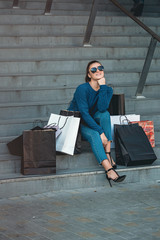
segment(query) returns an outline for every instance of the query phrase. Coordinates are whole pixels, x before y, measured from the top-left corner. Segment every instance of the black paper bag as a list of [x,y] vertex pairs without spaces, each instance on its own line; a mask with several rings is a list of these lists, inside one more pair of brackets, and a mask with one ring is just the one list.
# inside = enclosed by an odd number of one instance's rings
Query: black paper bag
[[115,133],[115,145],[116,159],[116,163],[120,165],[132,166],[139,165],[150,164],[154,162],[157,158],[149,141],[145,133],[142,128],[142,127],[137,124],[130,124],[128,125],[114,125]]
[[124,94],[113,94],[113,96],[112,96],[108,110],[111,116],[112,115],[125,115],[125,98]]

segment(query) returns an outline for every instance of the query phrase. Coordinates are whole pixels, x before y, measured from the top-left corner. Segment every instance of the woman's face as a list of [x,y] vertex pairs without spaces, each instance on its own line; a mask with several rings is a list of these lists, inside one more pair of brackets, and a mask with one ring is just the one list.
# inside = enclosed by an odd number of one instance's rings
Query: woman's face
[[[98,80],[104,77],[104,69],[102,65],[100,63],[96,62],[94,63],[89,66],[89,70],[88,75],[90,79],[91,77],[91,80]],[[100,69],[97,68],[100,66]]]

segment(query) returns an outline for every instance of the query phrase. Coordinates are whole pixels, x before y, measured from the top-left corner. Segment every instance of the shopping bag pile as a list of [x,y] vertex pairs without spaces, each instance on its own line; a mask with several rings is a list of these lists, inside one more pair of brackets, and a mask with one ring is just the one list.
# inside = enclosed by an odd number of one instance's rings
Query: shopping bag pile
[[[154,125],[152,121],[140,121],[140,115],[134,115],[136,114],[131,115],[119,116],[119,120],[117,116],[111,116],[111,120],[113,129],[112,129],[114,137],[114,143],[116,158],[116,163],[119,165],[132,166],[141,165],[152,164],[157,158],[154,152],[153,147],[155,144],[155,142],[151,140],[154,139],[154,129],[153,127]],[[149,125],[149,131],[150,129],[152,134],[148,135],[147,134],[148,132],[146,126],[148,123]]]

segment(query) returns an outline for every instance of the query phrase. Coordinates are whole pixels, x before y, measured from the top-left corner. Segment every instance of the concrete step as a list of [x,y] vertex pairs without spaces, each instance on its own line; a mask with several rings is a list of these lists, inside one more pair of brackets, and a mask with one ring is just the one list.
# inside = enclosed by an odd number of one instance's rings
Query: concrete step
[[[70,171],[75,172],[79,172],[77,171],[83,172],[83,169],[86,168],[90,171],[89,169],[93,168],[96,169],[103,169],[103,167],[99,165],[98,164],[95,158],[89,147],[86,151],[82,150],[82,153],[77,155],[72,156],[66,155],[57,155],[56,158],[56,167],[57,171],[63,171],[68,172]],[[7,153],[1,153],[0,156],[0,166],[1,164],[0,173],[0,179],[2,179],[2,176],[10,174],[14,174],[15,173],[20,174],[21,170],[21,157],[11,155]],[[160,165],[160,146],[157,142],[157,138],[156,140],[156,145],[153,149],[158,159],[155,161],[153,165]],[[111,149],[113,158],[116,159],[115,156],[115,149]],[[118,166],[118,168],[122,168],[124,166]],[[155,131],[155,138],[157,133]],[[3,147],[2,143],[1,146]],[[88,148],[88,143],[87,146]]]
[[[27,9],[19,8],[15,9],[9,8],[1,8],[0,10],[0,14],[7,15],[15,15],[13,14],[20,15],[29,15],[27,14],[34,15],[44,15],[44,9]],[[69,15],[72,16],[81,16],[79,17],[85,16],[89,16],[90,12],[90,10],[83,10],[85,11],[79,10],[62,10],[52,9],[50,13],[50,15],[63,16]],[[109,11],[101,9],[97,12],[97,16],[126,16],[120,10],[115,8],[113,10],[113,5]],[[144,10],[142,16],[151,18],[153,17],[158,18],[160,17],[160,13],[158,12],[157,11],[157,6],[151,9],[151,6],[147,7],[149,8],[145,8],[145,12]],[[129,10],[130,10],[132,6],[131,5],[127,5],[129,6],[125,8]]]
[[[56,113],[53,111],[44,117],[40,116],[36,118],[32,117],[29,118],[29,116],[25,118],[23,118],[23,115],[19,116],[19,118],[5,120],[0,122],[0,126],[1,140],[3,143],[5,140],[5,143],[10,141],[23,133],[24,130],[31,129],[36,126],[38,125],[38,126],[42,127],[46,125],[49,119],[49,117],[51,113]],[[6,128],[7,125],[7,130]]]
[[1,121],[8,119],[13,119],[13,115],[14,117],[14,119],[18,119],[22,118],[21,115],[24,118],[28,118],[31,117],[35,119],[39,119],[39,117],[43,118],[45,117],[49,117],[51,112],[58,114],[61,109],[67,109],[69,102],[56,101],[56,103],[48,102],[41,102],[23,103],[19,103],[11,104],[13,103],[5,104],[0,104],[1,117]]
[[[93,154],[90,146],[89,143],[85,142],[82,141],[82,152],[73,156],[68,155],[64,154],[57,154],[56,157],[56,167],[57,171],[69,171],[71,170],[75,172],[78,171],[83,171],[84,168],[94,168],[96,169],[97,167],[102,168],[102,166],[99,166],[98,162]],[[21,163],[21,157],[17,156],[11,155],[7,152],[8,153],[0,153],[0,157],[1,161],[0,162],[1,166],[0,171],[0,178],[3,173],[7,173],[5,174],[17,172],[15,173],[20,173]],[[158,142],[156,138],[155,138],[156,144],[154,151],[158,158],[160,157],[160,150]],[[115,159],[115,149],[113,148],[111,149],[113,158]],[[160,160],[156,160],[155,165],[160,164]],[[157,132],[155,132],[155,137],[156,137]],[[7,147],[5,151],[8,151]],[[3,146],[2,143],[1,146]]]
[[[6,24],[4,25],[0,25],[0,36],[13,36],[33,36],[37,35],[44,36],[71,36],[69,35],[76,36],[84,36],[86,28],[86,25],[38,25],[40,24],[34,25],[16,25]],[[143,29],[138,26],[93,26],[92,36],[107,36],[112,35],[112,34],[121,36],[124,35],[130,35],[135,36],[139,35],[144,36],[148,36],[148,33]],[[151,30],[158,34],[160,34],[160,27],[156,26],[149,26]]]
[[[57,48],[59,47],[51,48],[52,47],[44,48],[41,47],[37,48],[0,48],[1,55],[0,56],[0,61],[17,61],[22,60],[23,62],[24,58],[26,61],[31,60],[39,61],[40,60],[61,60],[68,59],[68,56],[70,56],[70,59],[76,59],[78,58],[79,60],[83,59],[94,58],[96,54],[98,55],[100,59],[106,59],[104,58],[113,59],[145,59],[145,58],[147,54],[148,48],[133,47],[127,48],[129,47],[117,47],[109,48],[99,47],[95,47],[94,50],[90,47],[86,48],[82,47],[65,47]],[[155,51],[154,56],[154,58],[159,58],[160,56],[160,46],[158,46]]]
[[[44,15],[45,8],[39,9],[34,9],[18,8],[14,9],[10,8],[9,9],[5,8],[6,9],[0,9],[0,13],[4,15],[6,14],[7,16],[8,14],[15,15],[13,14],[20,15],[29,15],[27,14],[34,15]],[[51,9],[50,13],[46,15],[67,16],[65,15],[74,16],[78,16],[82,17],[84,16],[88,16],[90,15],[90,11],[89,7],[88,10],[80,10],[78,9],[74,10],[70,10],[70,7],[69,10],[65,9]],[[102,8],[97,11],[97,16],[124,16],[124,14],[117,9],[115,7],[111,6],[110,11],[104,11]],[[157,17],[158,14],[156,13],[153,17]],[[150,16],[152,17],[152,15]]]
[[[16,14],[17,15],[29,15],[27,14],[34,15],[44,15],[44,12],[45,8],[39,9],[26,9],[18,8],[14,9],[10,8],[3,8],[5,9],[0,9],[0,14],[7,15],[11,14],[12,15]],[[64,10],[58,9],[60,10],[54,9],[52,9],[49,15],[64,16],[68,15],[73,16],[81,16],[79,17],[85,16],[89,16],[90,12],[90,10]],[[116,10],[108,12],[107,11],[103,11],[101,10],[97,12],[97,16],[117,16],[124,16],[122,15],[124,14],[117,9]],[[160,16],[157,13],[153,16],[157,17]],[[148,15],[149,14],[145,15],[148,16]],[[151,15],[152,18],[153,15]]]
[[[90,40],[90,44],[93,46],[111,46],[109,47],[118,46],[124,46],[124,43],[126,47],[136,46],[137,47],[148,47],[150,43],[151,39],[151,37],[149,36],[141,37],[143,36],[136,36],[138,37],[132,36],[118,36],[116,35],[111,37],[109,36],[100,36],[98,37],[92,36]],[[156,45],[159,46],[159,43]]]
[[[62,2],[53,2],[52,7],[53,12],[55,10],[53,9],[60,10],[72,10],[70,9],[82,11],[86,10],[90,10],[91,9],[92,1],[85,2],[85,3],[80,1],[76,2],[72,1],[65,4],[60,3]],[[43,9],[44,11],[45,7],[46,1],[19,1],[19,8],[22,9],[30,10],[30,9],[34,10],[32,9],[38,10]],[[116,8],[113,4],[108,1],[107,4],[100,2],[97,9],[102,10],[100,9],[105,10],[103,9],[107,10],[107,5],[109,8],[110,9],[114,9]],[[11,1],[0,1],[0,8],[11,8],[13,2]]]
[[[33,117],[35,116],[30,117],[28,113],[28,117],[26,113],[26,118],[24,118],[24,114],[21,114],[21,112],[19,112],[19,116],[14,115],[14,119],[12,118],[10,118],[3,120],[0,121],[0,133],[2,140],[4,137],[4,139],[2,142],[12,141],[10,140],[13,139],[17,136],[21,135],[24,130],[33,128],[35,126],[38,124],[41,124],[43,127],[48,121],[49,117],[51,113],[59,113],[60,109],[67,109],[65,108],[59,108],[56,112],[56,107],[55,109],[53,108],[50,112],[46,113],[48,114],[43,116],[37,114],[37,116]],[[137,110],[137,114],[140,114],[141,118],[141,120],[153,120],[155,127],[155,131],[158,132],[159,130],[159,126],[160,116],[157,112],[157,114],[152,114],[152,110],[149,114],[143,114],[142,112],[138,111]],[[36,107],[32,106],[33,109],[35,109],[35,113],[38,106]],[[15,111],[15,113],[18,106],[17,107],[13,107],[13,108]],[[133,114],[135,112],[129,112],[129,114]],[[23,108],[27,109],[27,105]],[[41,119],[42,123],[42,125],[40,122]],[[7,139],[5,139],[6,138],[7,136]],[[44,125],[43,123],[44,121]]]
[[158,18],[160,17],[160,13],[146,12],[144,12],[143,14],[144,18],[145,16],[149,17],[153,17]]
[[[12,119],[14,114],[14,119],[24,118],[28,118],[32,115],[32,118],[38,118],[39,120],[39,116],[44,117],[49,116],[54,110],[54,113],[59,113],[60,109],[66,109],[70,102],[72,98],[72,96],[70,96],[70,98],[64,100],[66,101],[59,100],[58,102],[58,99],[55,103],[48,101],[44,102],[38,102],[8,103],[4,103],[0,104],[1,114],[1,121],[8,119]],[[160,99],[158,98],[154,98],[134,99],[130,98],[126,99],[126,112],[129,113],[147,114],[151,112],[152,114],[156,114],[159,110],[159,105]]]
[[[8,74],[8,76],[4,76],[0,75],[0,83],[1,89],[7,90],[8,89],[16,90],[17,89],[23,89],[23,91],[25,87],[26,89],[37,88],[42,88],[47,86],[49,88],[59,88],[63,87],[68,88],[68,86],[71,86],[75,88],[80,84],[85,82],[84,78],[85,74],[85,69],[83,69],[81,73],[77,74],[74,74],[76,73],[65,75],[67,74],[61,74],[55,75],[51,74],[41,75],[19,75],[21,74],[14,76]],[[130,86],[132,87],[133,85],[137,86],[140,77],[140,73],[138,72],[108,72],[108,70],[106,74],[107,84],[113,87],[114,88],[119,87]],[[159,74],[160,74],[157,70],[157,72],[149,72],[146,83],[147,86],[154,85],[152,86],[159,84]]]
[[[17,157],[10,154],[8,149],[7,144],[8,143],[14,139],[22,134],[24,130],[27,130],[32,128],[35,126],[42,126],[42,124],[32,124],[34,123],[30,121],[32,120],[28,120],[28,123],[23,124],[14,123],[10,122],[10,125],[12,125],[12,128],[16,128],[17,132],[14,132],[15,136],[14,135],[10,135],[13,133],[11,132],[9,136],[6,136],[1,130],[2,134],[0,141],[0,149],[1,161],[8,160],[12,160],[18,159],[19,161],[19,156],[17,159]],[[157,118],[156,120],[150,116],[142,116],[141,114],[140,119],[143,120],[148,120],[153,121],[154,125],[154,130],[156,147],[158,148],[160,144],[160,130],[158,127],[158,122]],[[82,141],[83,147],[82,153],[83,152],[91,152],[91,149],[89,143]],[[46,122],[49,119],[45,118]],[[5,125],[1,125],[4,127],[5,127]],[[111,150],[114,152],[114,149]],[[160,120],[160,116],[158,116],[159,118]],[[4,138],[3,136],[4,134]]]
[[[83,173],[86,172],[87,176],[91,171],[95,172],[92,174],[96,174],[98,170],[99,171],[104,171],[102,167],[103,166],[99,166],[92,152],[86,152],[84,151],[80,154],[72,156],[66,155],[57,155],[56,158],[56,163],[57,175],[70,174],[70,173],[75,174]],[[26,178],[28,176],[23,176],[20,174],[21,164],[21,157],[10,155],[10,156],[6,154],[4,155],[0,155],[0,160],[1,158],[0,165],[1,163],[0,174],[0,182],[2,178],[3,179],[8,179],[13,178],[12,181],[13,183],[15,178]],[[160,149],[158,144],[154,149],[156,155],[157,155],[158,159],[151,165],[141,166],[143,165],[137,166],[134,170],[134,167],[117,166],[120,171],[125,168],[127,170],[132,170],[137,172],[136,174],[138,174],[137,170],[138,168],[143,167],[145,172],[145,167],[152,169],[160,168],[160,158],[159,160],[160,153]],[[112,150],[112,155],[115,160],[115,152],[113,148]],[[33,177],[37,177],[35,176],[30,176]],[[38,177],[42,177],[44,176],[40,176]],[[68,181],[67,179],[66,177],[66,181]]]
[[[77,154],[73,156],[68,155],[64,154],[57,154],[56,159],[56,167],[57,171],[62,170],[68,171],[69,170],[73,170],[76,172],[78,168],[79,170],[85,168],[93,167],[97,168],[98,164],[93,154],[90,150],[90,148],[89,146],[86,152],[86,150],[81,153],[82,154]],[[13,163],[16,167],[16,172],[19,173],[20,173],[21,160],[21,157],[11,155],[8,153],[9,154],[0,155],[1,157],[1,162],[0,162],[2,167],[0,171],[0,175],[4,173],[14,173],[13,168]],[[10,163],[12,167],[8,168],[8,167]],[[3,169],[4,171],[1,170]]]
[[[9,117],[5,119],[0,121],[0,134],[2,139],[5,139],[0,141],[4,142],[11,141],[11,139],[13,139],[17,136],[21,135],[24,130],[33,128],[35,125],[39,124],[43,125],[43,123],[44,121],[44,126],[48,120],[51,113],[54,113],[59,114],[60,109],[67,109],[65,108],[56,107],[58,108],[52,108],[50,112],[49,112],[45,115],[41,115],[37,113],[37,116],[34,117],[33,115],[31,118],[29,114],[25,117],[22,110],[21,109],[22,113],[20,111],[18,116],[14,115],[14,119]],[[160,130],[159,127],[160,115],[159,113],[155,113],[153,114],[151,110],[150,113],[145,114],[144,115],[142,111],[137,111],[137,114],[140,114],[141,118],[141,120],[153,120],[155,127],[155,131],[159,132],[158,131]],[[34,109],[36,113],[36,109],[39,107],[33,106],[28,106],[29,109],[29,107]],[[17,109],[21,108],[17,106],[17,107],[13,107],[13,109],[16,113],[16,109],[19,108]],[[130,112],[127,114],[132,114],[136,112]],[[23,107],[27,110],[27,106]],[[42,124],[41,124],[39,120],[41,120],[42,122]],[[7,139],[4,138],[7,137]]]
[[[54,2],[52,6],[51,14],[58,15],[67,15],[65,14],[74,15],[84,15],[88,16],[92,1],[81,1],[77,0],[79,1],[68,1],[66,5],[64,1],[59,2],[55,1]],[[25,1],[20,1],[18,9],[12,9],[12,1],[0,1],[0,7],[1,5],[0,12],[3,14],[16,14],[14,13],[23,14],[29,14],[27,13],[34,14],[42,14],[44,13],[45,3],[44,1],[31,1],[23,2]],[[100,15],[104,14],[105,15],[125,15],[109,1],[100,1],[99,4],[98,9],[101,10],[97,13]],[[149,16],[153,16],[153,15],[157,17],[160,15],[158,11],[157,5],[160,3],[156,1],[153,2],[155,3],[148,1],[147,3],[145,0],[145,5],[143,13],[143,15]],[[120,0],[122,1],[118,1],[127,9],[130,10],[133,4],[129,1]],[[87,7],[88,11],[82,11],[84,10],[82,9],[86,10]]]
[[[15,197],[24,195],[28,195],[47,192],[51,191],[64,190],[69,190],[79,188],[83,188],[100,186],[104,186],[109,187],[108,183],[106,183],[105,177],[104,170],[89,168],[91,169],[83,169],[83,171],[74,173],[72,171],[68,172],[62,171],[58,171],[56,175],[42,176],[28,176],[24,177],[20,174],[12,175],[8,175],[8,179],[4,179],[0,180],[1,188],[1,198]],[[123,183],[125,188],[125,183],[137,182],[138,183],[149,181],[151,182],[159,181],[160,166],[158,165],[156,166],[148,166],[132,168],[123,168],[116,171],[121,175],[125,174],[128,176]]]
[[[19,9],[14,9],[8,8],[10,9],[0,9],[0,14],[7,15],[11,14],[12,15],[16,14],[17,15],[27,15],[29,14],[39,16],[44,15],[44,9],[23,9],[17,8]],[[54,10],[56,9],[52,10],[51,11],[49,15],[54,16],[64,16],[68,15],[73,16],[77,16],[84,17],[84,16],[88,17],[90,13],[90,11],[88,10],[84,11],[72,10]],[[110,8],[110,11],[106,11],[100,10],[97,12],[97,16],[118,16],[125,16],[122,12],[117,9],[111,10]],[[151,17],[158,18],[160,17],[160,13],[155,11],[157,10],[157,6],[154,8],[150,9],[150,6],[144,13],[143,11],[142,17],[146,17],[153,18]],[[131,10],[131,6],[125,9]]]
[[[150,84],[152,85],[145,85],[143,92],[143,96],[147,97],[148,98],[159,98],[160,96],[159,91],[160,93],[160,84],[154,84],[156,85]],[[137,85],[131,86],[130,84],[127,86],[123,86],[113,87],[114,91],[114,93],[121,94],[121,93],[123,94],[124,92],[126,98],[127,97],[134,97],[136,93],[137,87]]]
[[0,175],[5,175],[17,173],[18,175],[21,171],[21,159],[20,157],[7,154],[0,154],[0,167],[1,165]]
[[[82,150],[82,153],[78,155],[73,156],[65,155],[57,155],[57,170],[61,175],[63,171],[64,172],[66,173],[70,172],[74,173],[78,172],[91,171],[91,169],[102,169],[98,165],[93,153],[89,152],[88,151],[88,147],[87,145],[87,152]],[[17,173],[18,177],[20,175],[21,159],[20,157],[19,157],[6,154],[4,155],[0,155],[1,162],[0,163],[1,164],[0,179],[5,178],[10,174],[12,174]],[[160,156],[160,150],[159,146],[158,146],[154,148],[154,150],[157,156]],[[160,160],[156,160],[154,164],[152,165],[156,166],[160,164]],[[115,159],[114,153],[114,149],[112,149],[112,154]],[[86,169],[85,171],[84,169],[84,165]],[[86,148],[86,144],[85,142],[85,146]],[[122,168],[122,166],[119,167]],[[16,176],[17,175],[13,176],[16,177]]]
[[[1,75],[4,76],[10,74],[8,75],[25,74],[23,75],[30,74],[39,74],[37,75],[44,74],[60,74],[58,73],[65,74],[71,74],[73,71],[78,73],[80,70],[78,69],[85,69],[86,66],[90,59],[90,58],[87,60],[73,60],[63,61],[65,60],[59,61],[54,60],[48,61],[12,61],[0,62]],[[126,73],[130,71],[133,72],[141,72],[142,69],[144,64],[144,59],[130,59],[129,61],[125,59],[116,60],[108,59],[101,59],[105,68],[110,72],[111,71],[124,72],[124,68]],[[150,67],[150,71],[159,71],[160,61],[160,59],[153,59]],[[62,68],[63,65],[63,70]]]
[[[0,75],[0,85],[2,89],[8,89],[12,87],[13,91],[15,89],[33,88],[40,87],[40,88],[44,87],[53,88],[54,85],[54,88],[68,87],[69,85],[76,88],[79,84],[84,83],[84,72],[83,72],[79,74],[78,75],[73,73],[74,74],[67,74],[69,75],[63,74],[54,75],[52,74],[44,74],[38,75],[40,74],[34,75],[20,75],[16,74],[16,76],[15,76],[8,74],[8,76],[4,76]],[[156,82],[157,77],[156,74],[153,74],[153,78]],[[115,78],[112,79],[116,79],[116,75]],[[110,77],[112,74],[111,72],[111,74]]]
[[[72,97],[75,91],[76,85],[77,84],[72,84],[74,85],[69,85],[65,87],[64,86],[60,87],[54,87],[56,86],[48,87],[49,86],[41,87],[37,87],[22,88],[24,87],[19,88],[11,89],[9,88],[0,90],[0,98],[1,104],[6,103],[17,103],[22,102],[20,103],[29,102],[27,103],[34,102],[38,102],[41,95],[41,101],[49,101],[53,102],[60,101],[67,102],[71,100],[71,95]],[[125,94],[125,97],[134,97],[137,89],[137,85],[136,84],[134,85],[130,83],[129,85],[115,86],[112,85],[113,89],[114,89],[114,93],[119,94]],[[160,84],[154,84],[156,85],[151,84],[153,85],[145,85],[143,92],[143,96],[147,97],[148,98],[159,98]]]
[[[30,1],[25,2],[21,1],[19,4],[19,9],[12,9],[16,11],[11,11],[13,1],[1,1],[0,4],[1,9],[3,9],[3,15],[4,13],[4,9],[6,13],[11,13],[18,12],[18,13],[23,11],[23,14],[28,13],[28,12],[34,14],[41,14],[44,12],[45,6],[45,2],[43,1],[34,1],[30,2]],[[80,2],[80,1],[75,2],[71,1],[73,2],[67,2],[67,4],[65,4],[61,2],[54,2],[52,6],[52,10],[51,13],[57,14],[58,9],[60,11],[62,16],[62,10],[65,11],[72,9],[72,14],[74,9],[75,10],[79,10],[81,12],[87,9],[90,10],[91,6],[91,1],[84,2]],[[111,14],[121,14],[121,13],[113,4],[108,1],[107,0],[104,4],[104,1],[100,1],[98,8],[101,11],[107,10],[107,13],[114,12]],[[151,13],[155,12],[156,13],[158,12],[157,7],[157,2],[152,3],[152,4],[148,2],[149,3],[145,3],[144,12],[147,13]],[[121,4],[129,10],[133,4],[130,3],[132,2],[128,2],[120,1]]]
[[126,110],[128,113],[132,113],[141,114],[146,115],[150,114],[154,115],[155,114],[156,116],[158,112],[159,114],[159,110],[160,98],[148,98],[136,99],[132,98],[134,99],[128,99],[126,102]]
[[[55,102],[60,101],[64,102],[69,99],[73,96],[75,89],[75,88],[71,86],[66,89],[65,87],[59,88],[52,87],[52,88],[47,87],[39,88],[28,88],[30,89],[25,88],[23,91],[23,89],[11,90],[6,90],[0,91],[0,99],[1,103],[8,103],[13,102],[11,103],[22,102],[20,103],[29,102],[37,102],[40,100],[43,102],[48,101]],[[41,95],[41,99],[40,97]]]
[[[83,4],[88,3],[86,4],[92,3],[92,0],[54,0],[55,3],[64,3],[62,4],[66,3],[68,4],[72,3],[76,3],[80,4],[79,3]],[[146,5],[151,5],[153,6],[159,3],[159,0],[154,0],[153,5],[151,0],[145,0]],[[34,4],[46,2],[43,0],[27,0],[27,2],[31,4],[31,3]],[[13,1],[11,0],[1,0],[1,3],[4,4],[8,4],[9,6],[12,5]],[[119,3],[128,5],[131,4],[129,5],[133,4],[129,1],[131,0],[119,0]],[[100,4],[104,4],[104,0],[100,0],[99,2]],[[108,0],[106,0],[105,3],[106,4],[110,3],[110,1]],[[22,1],[20,2],[24,4],[25,1],[20,0]]]
[[[0,17],[0,23],[4,25],[17,25],[21,24],[26,25],[30,24],[39,25],[45,25],[49,24],[60,25],[84,25],[86,26],[88,22],[88,16],[84,16],[82,17],[75,15],[76,16],[68,15],[61,16],[53,15],[21,15],[23,14],[19,15],[14,14],[14,15],[9,14],[9,15],[4,14],[6,15],[1,14]],[[137,26],[137,25],[133,20],[128,17],[124,16],[106,16],[108,17],[101,15],[103,16],[97,16],[94,24],[99,26],[110,25],[132,26]],[[159,24],[157,20],[157,18],[151,17],[150,18],[146,17],[140,17],[139,19],[148,26],[159,26]]]
[[[11,47],[20,47],[18,48],[25,47],[47,47],[60,47],[69,46],[73,47],[74,46],[78,47],[78,46],[82,47],[83,45],[84,36],[80,35],[82,36],[34,36],[30,37],[30,36],[26,37],[22,36],[14,36],[10,37],[0,36],[0,47],[6,47],[4,48]],[[118,36],[114,34],[111,36],[92,36],[90,42],[91,46],[116,47],[148,47],[149,43],[150,43],[151,37],[149,36]],[[159,43],[156,45],[159,46]]]
[[[43,9],[44,11],[45,7],[46,1],[19,1],[19,3],[18,7],[21,9],[31,10],[35,9],[33,10],[38,10]],[[12,7],[13,1],[7,1],[1,0],[0,3],[0,8],[3,9],[11,9]],[[69,3],[65,5],[70,5],[76,8],[77,10],[77,7],[83,8],[81,7],[84,6],[84,2],[82,5],[80,1],[75,2],[75,5],[73,1],[70,2],[67,2]],[[87,1],[86,4],[86,5],[90,5],[91,1]],[[57,3],[56,2],[56,6],[59,6],[60,4],[64,5],[66,4],[59,3],[61,4]],[[65,9],[68,7],[62,6],[62,10],[63,8]],[[17,8],[13,9],[16,10],[17,10]]]
[[[64,2],[60,2],[54,1],[52,5],[52,12],[54,12],[56,10],[61,10],[59,11],[65,10],[65,11],[73,9],[71,10],[75,11],[86,11],[86,10],[90,11],[92,4],[92,0],[84,2],[78,1],[77,2],[73,1],[67,2],[67,4],[64,4]],[[36,13],[36,10],[43,10],[44,12],[46,1],[20,1],[18,6],[20,10],[21,9],[24,9],[29,11],[30,13],[30,10],[35,10]],[[109,1],[100,1],[98,5],[98,10],[101,11],[106,11],[104,10],[113,11],[118,11],[120,10],[116,8],[114,4],[113,4]],[[12,1],[0,1],[0,8],[3,9],[11,9],[12,7]],[[18,8],[14,9],[17,13]]]

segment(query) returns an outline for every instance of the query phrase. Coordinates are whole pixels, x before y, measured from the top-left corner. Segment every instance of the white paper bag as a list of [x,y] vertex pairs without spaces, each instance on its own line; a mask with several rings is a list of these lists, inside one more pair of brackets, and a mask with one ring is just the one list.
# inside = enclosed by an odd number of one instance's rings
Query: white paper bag
[[74,154],[75,145],[79,127],[80,122],[80,118],[79,118],[72,116],[64,116],[52,113],[50,116],[48,123],[48,125],[52,123],[54,123],[58,125],[62,132],[61,133],[56,140],[56,151],[62,152],[67,154],[72,155]]
[[111,129],[112,139],[111,148],[115,148],[114,135],[114,124],[128,124],[127,118],[130,121],[140,121],[140,115],[132,114],[129,115],[118,115],[110,116],[111,118]]

